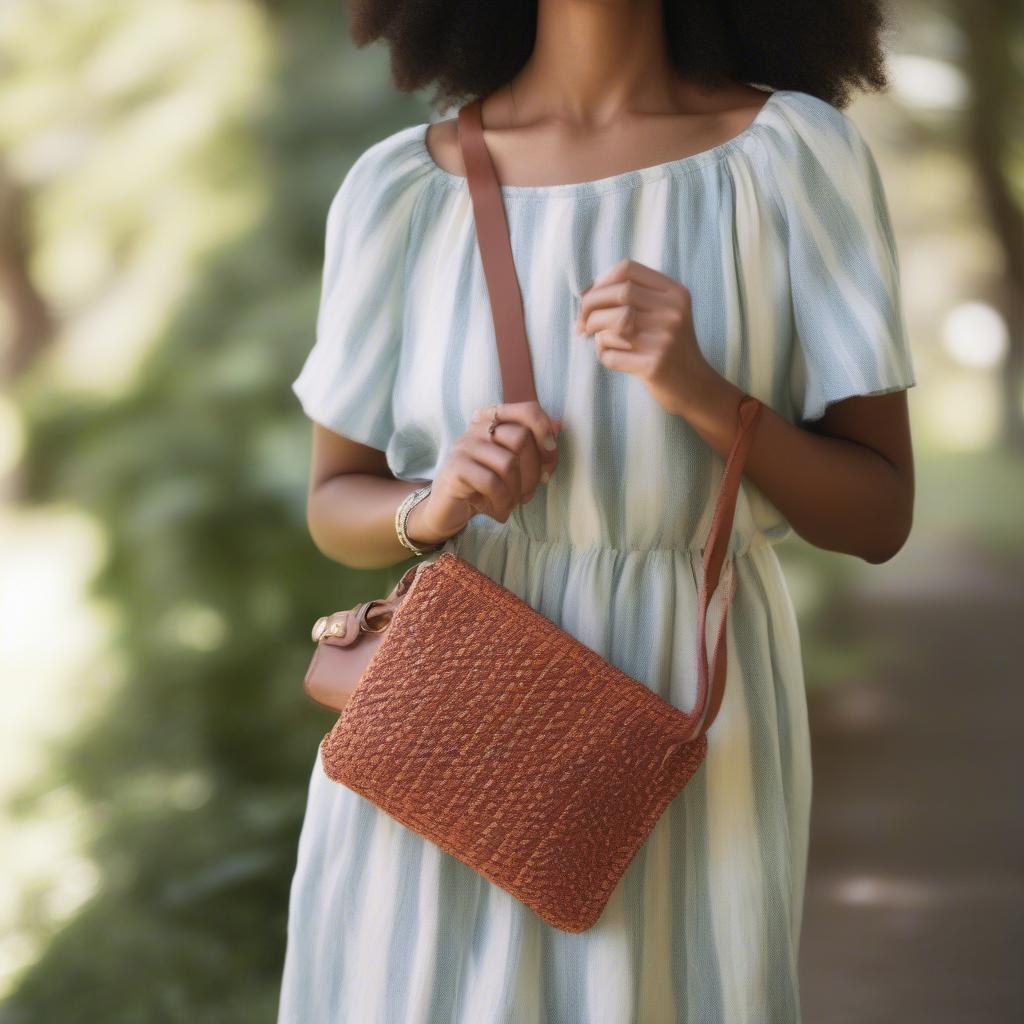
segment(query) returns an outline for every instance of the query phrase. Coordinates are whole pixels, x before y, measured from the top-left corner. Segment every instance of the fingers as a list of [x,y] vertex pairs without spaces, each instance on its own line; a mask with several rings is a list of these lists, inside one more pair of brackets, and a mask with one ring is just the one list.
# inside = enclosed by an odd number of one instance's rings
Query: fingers
[[[519,452],[523,470],[523,480],[524,492],[532,492],[540,482],[545,484],[557,465],[558,455],[557,435],[560,429],[560,421],[554,421],[555,430],[552,434],[544,433],[543,438],[545,447],[538,446],[536,435],[531,429],[516,421],[498,422],[493,434],[484,429],[483,437],[493,442],[507,446]],[[554,447],[549,449],[546,446],[548,437],[554,437]]]
[[661,304],[656,307],[647,309],[630,306],[596,307],[586,318],[585,329],[576,332],[593,336],[603,331],[626,339],[639,336],[644,332],[661,327],[671,327],[681,319],[681,311],[674,307]]
[[476,409],[472,417],[473,427],[481,428],[475,432],[487,437],[487,427],[496,415],[497,420],[520,423],[532,432],[543,463],[548,472],[552,472],[556,462],[557,444],[556,438],[560,423],[548,415],[542,407],[535,401],[514,403],[501,403]]
[[[463,451],[479,464],[492,472],[493,476],[485,477],[489,485],[485,488],[477,487],[491,502],[495,512],[494,517],[503,522],[514,506],[521,501],[524,493],[520,455],[503,445],[471,435],[463,445]],[[532,435],[528,441],[532,446]]]
[[[520,491],[508,483],[501,474],[484,461],[478,459],[475,448],[463,453],[471,457],[463,457],[454,468],[455,481],[464,488],[464,499],[474,508],[501,522],[505,522],[520,497]],[[494,450],[497,446],[479,442],[484,447]],[[471,444],[477,445],[475,438]]]
[[[561,419],[549,416],[536,401],[516,403],[499,403],[474,410],[470,428],[459,442],[462,456],[474,465],[460,464],[456,472],[467,493],[463,500],[503,523],[518,503],[531,500],[539,483],[546,483],[557,464],[557,435],[562,425]],[[489,429],[497,416],[493,432]]]
[[543,473],[549,473],[548,466],[537,446],[534,435],[527,427],[517,422],[499,422],[493,433],[488,433],[487,428],[479,429],[479,424],[474,425],[474,437],[479,437],[480,443],[492,448],[506,450],[518,459],[520,492],[522,496],[521,500],[530,500]]
[[647,265],[632,259],[624,258],[608,268],[596,277],[589,287],[593,288],[613,282],[626,281],[633,281],[642,286],[655,290],[670,290],[679,284],[675,279]]
[[632,281],[610,283],[600,287],[594,286],[582,296],[579,313],[575,325],[577,334],[594,334],[597,330],[610,328],[623,333],[627,330],[638,330],[666,309],[681,310],[684,302],[682,286],[678,284],[677,291],[650,288]]

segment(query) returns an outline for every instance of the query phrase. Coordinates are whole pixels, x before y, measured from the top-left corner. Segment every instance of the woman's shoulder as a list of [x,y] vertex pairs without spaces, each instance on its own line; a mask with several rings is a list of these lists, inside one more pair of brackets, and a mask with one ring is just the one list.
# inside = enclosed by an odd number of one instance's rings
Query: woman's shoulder
[[791,89],[781,89],[774,92],[764,116],[758,120],[758,136],[770,158],[801,161],[832,162],[864,151],[867,145],[856,123],[845,111],[827,100],[807,92]]
[[797,90],[782,90],[775,93],[771,108],[759,121],[756,134],[757,145],[753,151],[759,186],[769,196],[785,222],[823,218],[841,218],[851,209],[859,217],[873,217],[884,203],[884,190],[875,157],[857,125],[846,112],[820,97]]
[[424,160],[423,137],[425,124],[414,124],[399,129],[377,140],[361,151],[343,175],[331,202],[328,220],[337,220],[344,214],[359,217],[369,217],[399,208],[410,208],[422,185],[430,180],[430,164]]

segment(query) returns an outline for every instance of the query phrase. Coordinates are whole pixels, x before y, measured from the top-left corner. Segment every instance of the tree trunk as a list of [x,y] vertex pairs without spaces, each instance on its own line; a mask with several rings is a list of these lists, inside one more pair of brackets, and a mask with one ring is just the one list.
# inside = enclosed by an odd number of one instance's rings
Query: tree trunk
[[1013,41],[1022,35],[1022,16],[1015,5],[996,0],[958,0],[957,10],[968,41],[965,63],[971,86],[971,97],[968,109],[967,140],[983,198],[995,235],[1004,256],[1004,274],[997,290],[997,303],[1009,329],[1009,352],[1003,368],[1003,440],[1010,446],[1024,452],[1024,212],[1013,194],[1009,179],[1012,143],[1011,136],[1024,96],[1021,79],[1012,59]]

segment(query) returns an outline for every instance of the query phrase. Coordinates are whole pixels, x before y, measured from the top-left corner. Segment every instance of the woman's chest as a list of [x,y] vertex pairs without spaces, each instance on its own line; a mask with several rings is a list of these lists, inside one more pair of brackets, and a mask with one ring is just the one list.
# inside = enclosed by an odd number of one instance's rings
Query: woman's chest
[[[634,260],[689,289],[694,337],[706,359],[717,371],[764,400],[781,401],[791,328],[785,260],[769,236],[772,225],[761,210],[746,210],[758,223],[740,222],[731,190],[670,188],[667,182],[580,201],[506,203],[510,243],[523,309],[531,367],[539,403],[550,415],[561,417],[577,438],[573,456],[592,464],[620,460],[627,447],[683,483],[694,462],[702,459],[701,440],[681,417],[667,412],[655,401],[640,376],[605,366],[598,359],[595,338],[574,331],[581,295],[596,277],[623,259]],[[425,471],[468,426],[474,409],[502,401],[501,375],[488,282],[482,266],[469,201],[453,192],[445,208],[411,235],[405,270],[403,334],[394,409],[397,429],[405,429],[412,466]]]

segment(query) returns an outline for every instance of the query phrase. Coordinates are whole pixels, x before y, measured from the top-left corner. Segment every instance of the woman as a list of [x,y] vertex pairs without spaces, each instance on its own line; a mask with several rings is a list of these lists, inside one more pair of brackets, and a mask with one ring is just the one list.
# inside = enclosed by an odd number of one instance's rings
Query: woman
[[797,623],[774,546],[795,532],[817,546],[879,564],[900,550],[912,525],[913,469],[905,390],[915,385],[888,209],[873,156],[842,107],[852,86],[884,87],[876,5],[840,0],[785,4],[708,5],[544,0],[539,4],[424,4],[354,5],[355,40],[387,39],[402,88],[438,83],[442,100],[483,98],[482,123],[503,192],[525,312],[539,403],[502,403],[495,340],[454,118],[403,128],[366,149],[345,176],[327,215],[323,288],[316,342],[293,387],[314,427],[308,526],[322,553],[350,567],[398,566],[410,557],[393,524],[396,506],[427,481],[431,489],[411,510],[405,530],[417,550],[453,550],[680,709],[693,707],[700,552],[743,393],[766,403],[748,458],[732,536],[737,584],[728,627],[729,683],[702,768],[663,814],[591,930],[573,934],[550,927],[516,899],[325,775],[315,758],[291,895],[279,1024],[422,1022],[426,1024],[658,1024],[790,1024],[800,1019],[797,967],[811,792],[808,729]]

